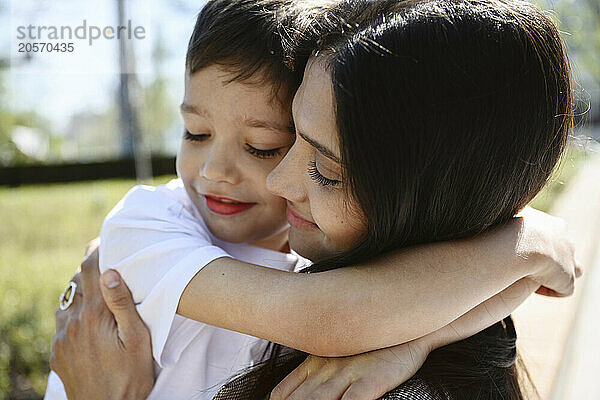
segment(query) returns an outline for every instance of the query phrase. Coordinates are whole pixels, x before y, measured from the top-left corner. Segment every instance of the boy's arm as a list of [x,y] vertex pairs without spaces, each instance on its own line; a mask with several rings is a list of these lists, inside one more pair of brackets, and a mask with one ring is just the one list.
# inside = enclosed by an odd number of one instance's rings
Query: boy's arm
[[181,296],[177,311],[181,315],[210,324],[256,336],[319,356],[340,356],[351,355],[404,343],[438,330],[522,278],[530,277],[539,285],[544,285],[564,296],[573,291],[574,267],[572,245],[565,239],[563,223],[536,211],[524,218],[514,218],[506,225],[492,229],[473,239],[424,245],[389,253],[371,262],[321,273],[307,274],[289,273],[252,265],[228,258],[220,258],[208,264],[191,280]]
[[444,327],[423,337],[410,342],[353,356],[333,358],[310,356],[275,387],[270,396],[270,400],[311,398],[318,394],[318,398],[335,400],[342,398],[371,399],[379,398],[389,391],[399,386],[413,376],[421,367],[432,350],[469,337],[505,318],[539,287],[530,278],[523,278]]

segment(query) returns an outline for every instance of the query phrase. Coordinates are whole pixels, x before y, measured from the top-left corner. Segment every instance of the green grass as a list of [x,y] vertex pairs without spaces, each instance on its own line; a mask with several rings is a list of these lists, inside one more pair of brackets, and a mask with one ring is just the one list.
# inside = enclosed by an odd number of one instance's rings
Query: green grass
[[[107,213],[135,182],[130,180],[109,180],[103,181],[67,184],[29,186],[17,188],[0,188],[0,400],[11,398],[40,398],[45,388],[51,338],[54,331],[54,312],[56,308],[58,295],[62,291],[80,263],[86,243],[98,235],[102,220]],[[547,210],[575,171],[577,163],[584,157],[582,151],[570,150],[546,188],[532,203],[536,208]],[[155,184],[166,182],[170,177],[156,179]]]
[[[54,314],[57,304],[57,298],[79,265],[87,242],[97,236],[104,216],[136,182],[129,180],[109,180],[82,183],[29,186],[17,188],[0,188],[0,399],[20,397],[35,398],[36,394],[43,394],[45,388],[51,337],[54,331]],[[170,178],[166,177],[154,181],[161,184]]]

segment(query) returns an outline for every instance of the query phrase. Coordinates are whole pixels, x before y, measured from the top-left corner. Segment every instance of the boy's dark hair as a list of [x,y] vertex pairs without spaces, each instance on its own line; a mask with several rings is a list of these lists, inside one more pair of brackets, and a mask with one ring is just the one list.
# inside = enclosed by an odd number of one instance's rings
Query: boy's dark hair
[[230,81],[242,81],[246,83],[262,85],[268,84],[273,86],[273,97],[283,102],[288,101],[299,85],[302,78],[303,70],[294,71],[286,66],[286,54],[284,44],[286,37],[294,28],[289,26],[293,23],[292,0],[209,0],[200,12],[190,39],[186,56],[186,73],[192,74],[210,65],[217,64],[233,74]]

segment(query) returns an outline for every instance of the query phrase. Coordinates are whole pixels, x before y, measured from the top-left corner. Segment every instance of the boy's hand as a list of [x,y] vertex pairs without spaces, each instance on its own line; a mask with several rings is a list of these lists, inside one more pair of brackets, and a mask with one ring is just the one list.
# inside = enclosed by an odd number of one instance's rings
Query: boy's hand
[[334,358],[327,358],[310,355],[307,359],[283,380],[271,393],[270,400],[298,400],[312,398],[335,400],[340,399],[344,400],[357,399],[365,400],[378,398],[407,380],[417,372],[424,362],[431,349],[424,341],[418,339],[410,342],[395,346],[353,356]]
[[521,237],[518,245],[517,252],[523,259],[533,261],[534,269],[526,276],[542,286],[537,290],[538,294],[556,297],[570,296],[574,292],[575,278],[581,276],[583,272],[575,257],[575,247],[568,234],[566,224],[563,220],[528,207],[526,207],[515,219],[522,217],[522,224]]

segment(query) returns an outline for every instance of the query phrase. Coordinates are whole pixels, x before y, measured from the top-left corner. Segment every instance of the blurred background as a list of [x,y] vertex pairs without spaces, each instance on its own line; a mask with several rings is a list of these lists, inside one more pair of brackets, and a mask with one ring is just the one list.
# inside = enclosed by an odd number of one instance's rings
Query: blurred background
[[[87,242],[98,235],[103,217],[135,182],[164,183],[175,174],[174,159],[183,127],[177,110],[183,94],[184,59],[187,43],[203,1],[179,0],[0,0],[0,399],[40,399],[44,392],[57,298],[79,264]],[[537,2],[554,19],[564,36],[573,65],[577,111],[576,127],[568,151],[545,190],[532,202],[535,207],[564,217],[577,236],[587,273],[575,296],[567,301],[535,298],[516,313],[525,361],[529,363],[543,398],[567,399],[600,398],[575,391],[593,381],[578,381],[584,373],[572,374],[580,368],[600,373],[600,351],[590,335],[599,328],[590,314],[600,301],[590,293],[600,292],[600,277],[593,266],[600,263],[598,244],[600,231],[600,171],[598,144],[600,137],[600,0],[541,0]],[[85,39],[62,40],[74,43],[74,52],[17,52],[24,43],[44,40],[18,39],[18,27],[41,26],[76,27],[84,25]],[[90,26],[113,27],[130,24],[144,29],[144,38],[98,39],[90,43]],[[562,318],[562,328],[545,329],[542,335],[535,326]]]

